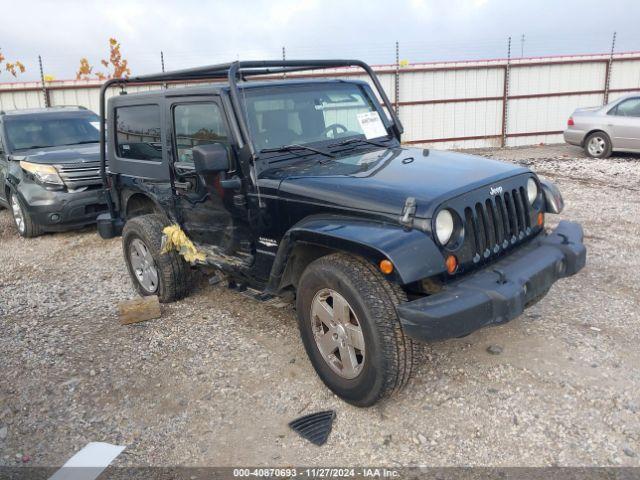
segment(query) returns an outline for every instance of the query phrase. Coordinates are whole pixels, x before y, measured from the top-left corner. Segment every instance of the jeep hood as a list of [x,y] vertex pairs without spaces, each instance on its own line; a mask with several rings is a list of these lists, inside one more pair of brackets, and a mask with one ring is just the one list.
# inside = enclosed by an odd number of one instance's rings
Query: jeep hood
[[27,150],[21,151],[11,157],[17,160],[24,160],[35,163],[46,164],[80,163],[93,162],[99,161],[99,143],[70,145]]
[[429,218],[434,208],[444,200],[483,186],[495,185],[502,179],[525,173],[530,170],[515,165],[482,157],[444,151],[396,147],[339,158],[335,161],[326,159],[296,163],[265,171],[261,177],[280,181],[278,194],[282,200],[308,202],[341,209],[353,209],[388,214],[401,215],[407,197],[415,197],[417,204],[416,217]]

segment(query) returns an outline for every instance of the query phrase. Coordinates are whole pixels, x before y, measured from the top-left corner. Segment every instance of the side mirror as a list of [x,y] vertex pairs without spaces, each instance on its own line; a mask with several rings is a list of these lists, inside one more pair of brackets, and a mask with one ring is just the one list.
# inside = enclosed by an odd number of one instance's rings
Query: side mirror
[[195,169],[198,174],[211,174],[223,172],[230,169],[230,156],[226,147],[220,143],[215,143],[211,144],[197,146],[193,148],[192,152]]
[[560,191],[557,186],[553,183],[547,180],[540,180],[541,182],[546,202],[546,211],[549,213],[558,214],[562,212],[564,208],[564,203],[563,198]]

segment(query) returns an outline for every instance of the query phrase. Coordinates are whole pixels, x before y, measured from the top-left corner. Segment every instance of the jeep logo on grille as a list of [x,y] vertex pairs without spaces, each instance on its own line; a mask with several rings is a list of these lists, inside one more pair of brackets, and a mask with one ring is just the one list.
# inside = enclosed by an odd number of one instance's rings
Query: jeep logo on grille
[[497,186],[495,187],[491,187],[490,190],[490,195],[495,196],[503,193],[503,187],[501,186]]

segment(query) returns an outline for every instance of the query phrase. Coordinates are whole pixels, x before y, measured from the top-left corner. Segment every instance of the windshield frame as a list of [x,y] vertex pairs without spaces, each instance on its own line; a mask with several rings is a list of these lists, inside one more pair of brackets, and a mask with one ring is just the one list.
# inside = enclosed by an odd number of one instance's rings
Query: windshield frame
[[[384,109],[368,83],[361,80],[342,80],[338,79],[324,80],[315,79],[294,81],[253,84],[246,84],[239,86],[242,111],[250,134],[250,141],[257,155],[257,159],[268,164],[274,161],[278,162],[291,161],[320,157],[328,161],[332,160],[319,153],[315,153],[301,149],[295,149],[296,145],[323,150],[337,157],[344,156],[340,154],[345,148],[339,152],[333,152],[327,147],[336,147],[339,143],[347,141],[354,141],[354,146],[358,146],[357,139],[362,141],[360,147],[371,150],[394,146],[398,144],[393,128],[392,121],[388,118]],[[360,133],[343,137],[330,138],[305,142],[300,139],[283,146],[282,151],[277,147],[268,147],[262,148],[256,143],[255,132],[253,131],[249,117],[246,92],[258,90],[280,89],[284,91],[296,89],[304,89],[315,85],[322,86],[345,85],[356,85],[361,90],[363,98],[368,104],[379,116],[386,132],[385,136],[367,139],[364,133]],[[286,150],[291,146],[295,148]],[[384,145],[387,141],[389,145]]]
[[75,111],[74,112],[34,113],[5,116],[3,120],[3,125],[5,144],[5,148],[8,153],[13,153],[43,148],[55,148],[68,147],[76,145],[99,143],[100,130],[96,128],[96,133],[95,142],[88,138],[77,143],[55,143],[48,145],[33,145],[26,147],[17,148],[14,144],[14,140],[11,136],[11,129],[16,127],[17,124],[26,120],[28,121],[42,123],[50,121],[61,120],[83,120],[87,122],[94,122],[100,125],[100,117],[92,111]]

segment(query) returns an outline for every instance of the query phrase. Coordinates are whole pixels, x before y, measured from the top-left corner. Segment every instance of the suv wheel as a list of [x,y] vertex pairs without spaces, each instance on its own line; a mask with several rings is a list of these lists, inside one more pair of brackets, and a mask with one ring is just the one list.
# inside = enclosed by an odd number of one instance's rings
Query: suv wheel
[[361,259],[343,254],[333,254],[314,261],[306,268],[299,282],[297,294],[297,316],[302,339],[308,355],[318,375],[331,390],[347,402],[359,406],[370,406],[383,397],[391,395],[405,386],[411,375],[414,363],[415,352],[412,340],[404,335],[394,306],[407,299],[404,293],[398,286],[387,281],[373,266]]
[[16,192],[10,191],[10,205],[15,225],[20,236],[27,238],[32,238],[42,234],[42,227],[39,225],[33,222],[29,213],[20,200]]
[[162,230],[169,224],[165,216],[157,214],[150,214],[134,218],[126,222],[123,231],[123,251],[129,273],[136,290],[141,296],[157,295],[161,303],[171,302],[182,298],[189,294],[191,283],[191,274],[189,264],[176,252],[161,253]]
[[606,158],[610,156],[612,152],[612,146],[608,135],[603,132],[595,132],[590,134],[585,141],[585,151],[590,157],[597,158]]

